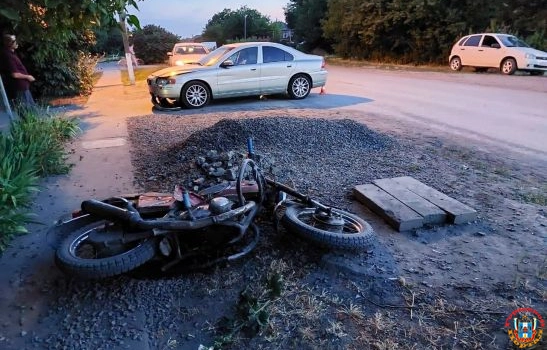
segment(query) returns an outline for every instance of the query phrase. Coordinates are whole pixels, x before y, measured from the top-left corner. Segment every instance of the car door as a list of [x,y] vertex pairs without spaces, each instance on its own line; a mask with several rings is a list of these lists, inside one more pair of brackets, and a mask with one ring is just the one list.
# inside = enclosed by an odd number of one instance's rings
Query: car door
[[219,69],[217,77],[218,97],[227,97],[244,96],[256,94],[260,94],[260,67],[257,63],[258,59],[258,46],[241,49],[232,54],[228,59],[232,64]]
[[462,65],[467,66],[476,66],[480,65],[480,58],[479,45],[482,39],[482,35],[471,35],[459,48],[458,56],[462,59]]
[[295,57],[290,53],[277,47],[266,45],[262,45],[262,59],[260,83],[260,89],[262,94],[283,93],[287,90],[289,80],[293,74],[296,67]]
[[481,42],[480,46],[478,49],[478,65],[484,67],[491,67],[498,68],[504,55],[500,42],[492,35],[484,35]]

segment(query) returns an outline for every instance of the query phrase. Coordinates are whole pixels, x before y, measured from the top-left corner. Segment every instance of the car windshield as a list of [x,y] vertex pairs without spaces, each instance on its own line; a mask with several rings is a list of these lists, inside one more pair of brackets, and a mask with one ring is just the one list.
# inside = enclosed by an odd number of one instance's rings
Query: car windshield
[[211,66],[217,63],[220,59],[222,57],[227,53],[233,50],[234,48],[235,47],[227,46],[221,46],[200,59],[197,63],[200,65],[205,66]]
[[179,55],[202,54],[206,54],[207,53],[204,47],[200,46],[179,46],[175,48],[175,53]]
[[505,47],[530,47],[527,43],[520,39],[514,36],[499,36],[499,38]]

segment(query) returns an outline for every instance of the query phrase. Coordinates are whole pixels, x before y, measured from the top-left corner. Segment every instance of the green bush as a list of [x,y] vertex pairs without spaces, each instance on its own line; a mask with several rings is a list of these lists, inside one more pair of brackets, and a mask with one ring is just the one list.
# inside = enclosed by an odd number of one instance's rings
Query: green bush
[[153,25],[146,25],[140,30],[133,32],[134,49],[137,57],[143,60],[145,64],[154,64],[163,63],[168,59],[167,52],[172,50],[175,43],[179,42],[181,40],[179,36],[171,33],[159,26]]
[[33,197],[38,190],[38,180],[40,176],[67,173],[70,169],[64,147],[64,141],[74,137],[80,130],[76,120],[50,114],[45,110],[39,108],[33,109],[27,109],[19,107],[17,113],[21,119],[15,122],[12,126],[9,134],[0,134],[0,153],[2,157],[0,161],[0,252],[3,251],[13,236],[27,232],[24,225],[32,221],[31,205]]

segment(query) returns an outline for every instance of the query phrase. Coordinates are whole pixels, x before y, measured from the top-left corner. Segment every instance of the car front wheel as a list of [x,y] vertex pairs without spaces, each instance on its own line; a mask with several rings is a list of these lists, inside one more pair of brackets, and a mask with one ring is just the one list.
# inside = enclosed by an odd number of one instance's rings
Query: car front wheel
[[517,69],[517,64],[514,58],[508,58],[504,60],[501,65],[501,72],[506,75],[510,75],[514,74]]
[[207,85],[202,82],[198,81],[191,81],[183,87],[181,95],[181,99],[184,104],[187,108],[200,108],[208,104],[210,100],[210,93]]
[[462,65],[461,60],[459,57],[455,56],[450,61],[450,68],[454,71],[459,71],[462,69]]
[[308,96],[311,90],[311,82],[310,78],[302,74],[298,74],[291,78],[289,83],[288,92],[289,96],[293,99],[302,99]]

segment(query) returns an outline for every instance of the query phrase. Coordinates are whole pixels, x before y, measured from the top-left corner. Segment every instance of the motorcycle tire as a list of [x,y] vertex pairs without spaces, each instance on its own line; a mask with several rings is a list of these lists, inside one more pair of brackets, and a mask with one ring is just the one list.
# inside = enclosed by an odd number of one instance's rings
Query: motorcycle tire
[[317,209],[307,207],[300,205],[291,205],[286,207],[285,213],[281,219],[282,224],[288,231],[293,232],[305,239],[307,239],[323,247],[355,251],[368,246],[372,243],[373,237],[373,229],[368,223],[356,215],[337,209],[332,209],[338,216],[344,220],[344,227],[342,232],[334,232],[314,223],[313,215]]
[[[79,256],[77,249],[86,246],[86,240],[90,232],[105,226],[109,222],[105,220],[98,220],[80,228],[72,233],[60,243],[59,247],[56,251],[55,262],[60,269],[67,274],[78,278],[87,279],[96,279],[110,277],[122,274],[138,267],[149,261],[155,256],[156,250],[156,242],[152,239],[147,239],[129,244],[120,251],[115,252],[111,255],[98,257],[86,258]],[[88,247],[92,244],[88,242]],[[94,255],[98,254],[95,250]]]

